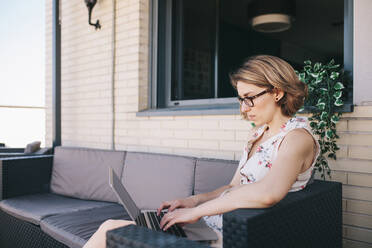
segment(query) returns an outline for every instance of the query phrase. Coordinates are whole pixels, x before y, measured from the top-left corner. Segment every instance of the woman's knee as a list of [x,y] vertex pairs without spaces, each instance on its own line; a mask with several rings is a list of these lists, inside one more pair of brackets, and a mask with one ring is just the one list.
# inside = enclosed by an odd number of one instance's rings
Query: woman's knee
[[118,220],[109,219],[105,221],[100,225],[99,229],[103,230],[107,230],[111,229],[115,227],[115,222]]
[[135,224],[132,221],[120,220],[109,219],[104,222],[103,222],[99,228],[99,229],[104,230],[109,230],[117,228],[131,224]]

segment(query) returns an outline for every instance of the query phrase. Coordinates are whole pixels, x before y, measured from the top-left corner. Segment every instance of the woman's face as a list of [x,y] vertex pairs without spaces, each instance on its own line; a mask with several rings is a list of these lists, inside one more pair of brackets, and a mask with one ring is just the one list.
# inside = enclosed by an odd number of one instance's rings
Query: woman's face
[[[276,103],[275,98],[278,97],[276,93],[271,92],[267,92],[253,99],[252,98],[254,106],[252,108],[243,102],[241,104],[241,111],[246,113],[249,121],[253,122],[256,126],[260,126],[264,124],[272,121],[273,117],[278,110],[280,111],[279,107]],[[239,81],[238,80],[237,87],[238,95],[242,98],[254,96],[268,89],[266,88],[258,87],[258,86]]]

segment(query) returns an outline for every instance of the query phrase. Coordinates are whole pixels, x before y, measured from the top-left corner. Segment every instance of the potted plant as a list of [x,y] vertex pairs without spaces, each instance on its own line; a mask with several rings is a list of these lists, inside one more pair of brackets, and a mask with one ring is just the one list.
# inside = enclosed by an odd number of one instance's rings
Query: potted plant
[[339,121],[342,114],[338,110],[343,104],[343,92],[345,88],[343,80],[344,78],[344,70],[333,60],[326,64],[318,63],[313,63],[308,60],[304,62],[304,66],[302,71],[297,73],[301,81],[307,84],[308,88],[309,96],[305,103],[305,108],[310,114],[309,121],[313,132],[318,136],[318,140],[320,147],[320,154],[316,162],[315,169],[321,173],[321,177],[325,180],[325,176],[327,175],[331,178],[331,171],[328,164],[327,158],[336,159],[336,152],[339,148],[336,141],[339,137],[337,134],[336,125]]

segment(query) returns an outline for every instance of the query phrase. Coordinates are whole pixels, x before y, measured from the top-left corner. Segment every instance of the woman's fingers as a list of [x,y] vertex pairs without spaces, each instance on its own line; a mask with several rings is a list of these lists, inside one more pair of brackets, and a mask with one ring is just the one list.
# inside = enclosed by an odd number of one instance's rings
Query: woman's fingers
[[165,208],[170,208],[168,207],[172,204],[170,203],[172,202],[166,201],[164,202],[163,202],[159,208],[157,210],[157,215],[159,216],[161,211]]
[[169,212],[171,212],[177,208],[182,206],[181,205],[181,204],[179,200],[176,200],[175,202],[174,200],[168,209]]
[[168,222],[170,218],[170,213],[166,213],[168,214],[165,214],[162,218],[160,222],[160,228],[163,229],[163,227],[167,222],[168,224]]
[[163,231],[165,231],[173,225],[176,224],[176,219],[171,219],[165,226],[163,229]]
[[168,208],[168,211],[171,212],[177,208],[181,207],[185,207],[183,206],[182,205],[182,204],[180,200],[176,200],[172,201],[167,201],[163,202],[159,208],[157,209],[157,213],[159,217],[161,211],[165,208]]

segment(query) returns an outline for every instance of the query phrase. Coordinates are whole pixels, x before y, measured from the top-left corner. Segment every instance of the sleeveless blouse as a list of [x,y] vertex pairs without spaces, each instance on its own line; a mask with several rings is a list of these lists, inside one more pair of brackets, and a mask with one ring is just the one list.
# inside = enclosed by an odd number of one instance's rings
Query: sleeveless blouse
[[[279,133],[271,137],[258,146],[252,156],[248,159],[249,154],[255,141],[258,140],[267,128],[267,124],[255,129],[250,137],[248,137],[248,141],[244,148],[244,151],[238,167],[241,176],[240,180],[240,184],[247,184],[257,182],[265,177],[265,176],[272,167],[277,155],[279,147],[285,136],[291,131],[295,129],[305,129],[311,134],[314,139],[314,145],[316,146],[313,161],[310,167],[305,171],[299,174],[296,180],[288,192],[293,192],[301,190],[312,182],[312,173],[316,162],[320,152],[320,148],[316,138],[313,134],[306,117],[292,117],[286,124],[282,125]],[[203,217],[207,224],[216,231],[222,233],[222,214],[218,215]],[[220,197],[229,191],[227,190],[222,193]]]
[[296,180],[289,191],[292,192],[300,190],[306,187],[310,180],[314,166],[319,155],[320,148],[316,138],[315,138],[309,125],[306,117],[294,117],[281,127],[279,133],[271,137],[258,146],[251,157],[248,159],[249,154],[255,141],[259,139],[267,128],[267,125],[263,125],[255,130],[249,139],[246,145],[241,159],[239,163],[239,168],[241,177],[240,184],[245,184],[257,182],[264,178],[264,177],[272,167],[277,155],[279,147],[285,136],[291,131],[295,129],[305,129],[311,134],[314,139],[314,144],[316,145],[316,149],[311,166],[305,171],[299,174]]

